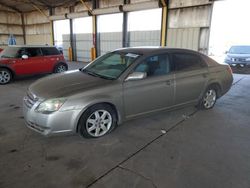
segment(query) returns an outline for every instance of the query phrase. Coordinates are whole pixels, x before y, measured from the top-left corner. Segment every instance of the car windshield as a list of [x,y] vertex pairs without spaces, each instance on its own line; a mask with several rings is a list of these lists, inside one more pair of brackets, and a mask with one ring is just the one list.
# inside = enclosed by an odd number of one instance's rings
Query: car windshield
[[250,46],[232,46],[229,51],[229,53],[234,54],[250,54]]
[[18,50],[21,48],[15,47],[8,47],[2,51],[0,55],[1,58],[16,58],[18,54]]
[[133,62],[140,56],[139,54],[131,53],[130,53],[111,52],[102,56],[91,63],[86,67],[82,70],[82,71],[94,76],[100,77],[106,79],[117,79]]

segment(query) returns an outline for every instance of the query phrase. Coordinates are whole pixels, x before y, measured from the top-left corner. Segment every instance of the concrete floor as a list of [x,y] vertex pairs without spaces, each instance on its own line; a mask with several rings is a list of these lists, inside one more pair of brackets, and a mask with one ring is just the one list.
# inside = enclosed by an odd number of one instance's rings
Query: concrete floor
[[[125,123],[119,127],[111,134],[99,139],[84,139],[77,135],[50,137],[44,137],[26,128],[22,115],[22,99],[29,84],[41,76],[19,79],[8,85],[0,86],[0,188],[14,187],[37,188],[87,187],[100,188],[149,188],[153,187],[164,188],[168,187],[173,188],[250,188],[250,182],[250,101],[250,75],[234,75],[234,84],[229,93],[219,99],[214,109],[207,111],[197,111],[193,106],[171,112],[165,112]],[[81,67],[82,63],[70,63],[70,69]]]

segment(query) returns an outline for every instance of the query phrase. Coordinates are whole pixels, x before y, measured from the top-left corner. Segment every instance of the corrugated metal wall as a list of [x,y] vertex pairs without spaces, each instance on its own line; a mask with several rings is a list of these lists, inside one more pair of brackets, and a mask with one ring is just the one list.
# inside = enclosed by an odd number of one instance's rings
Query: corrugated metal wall
[[22,44],[24,43],[22,25],[21,14],[19,13],[14,12],[7,8],[3,7],[0,5],[1,10],[0,13],[0,48],[4,48],[8,43],[9,34],[13,34],[15,36],[17,44]]
[[129,46],[133,47],[138,46],[160,46],[160,30],[158,31],[130,31],[129,34]]
[[[167,45],[171,47],[177,47],[188,48],[206,53],[207,53],[212,9],[212,3],[208,0],[170,0],[167,36]],[[24,17],[27,44],[51,44],[51,27],[48,18],[37,11],[26,13],[25,12]],[[9,33],[14,32],[13,33],[19,35],[16,37],[19,44],[23,44],[22,30],[21,25],[21,15],[10,11],[6,14],[1,11],[0,14],[0,31],[8,34],[3,35],[0,34],[0,44],[7,40]],[[156,46],[160,45],[160,30],[151,31],[146,29],[143,31],[128,31],[128,46]],[[77,60],[81,61],[90,60],[90,50],[92,46],[92,38],[91,34],[74,34],[75,41],[72,43],[75,45]],[[122,47],[122,33],[116,31],[111,33],[99,32],[97,35],[100,41],[99,48],[101,54],[114,49]],[[100,0],[99,5],[102,8],[123,4],[123,0],[114,1],[116,0],[107,1],[105,0]],[[68,7],[56,7],[54,10],[54,15],[63,15],[70,12]],[[63,45],[65,56],[68,57],[68,47],[70,47],[70,41],[68,35],[63,36],[64,45]],[[74,7],[74,12],[86,10],[86,8],[80,3]],[[132,0],[129,2],[134,3],[148,2],[148,0]],[[49,15],[48,9],[43,11],[48,15]],[[14,25],[4,24],[1,23],[13,23]],[[91,3],[87,2],[88,6],[92,7]]]
[[200,32],[200,28],[174,28],[166,30],[168,34],[167,37],[167,46],[172,47],[182,48],[186,48],[198,51],[199,47],[199,40]]
[[109,33],[99,33],[100,39],[100,55],[106,54],[105,53],[122,47],[122,32],[111,32]]
[[79,61],[88,62],[91,60],[91,55],[92,39],[92,34],[75,34],[76,47],[76,51],[75,51],[77,59],[75,60]]
[[[24,19],[26,34],[26,43],[28,44],[35,45],[40,44],[38,45],[47,44],[51,44],[51,31],[50,24],[48,18],[43,15],[40,12],[34,11],[25,14]],[[44,11],[45,14],[49,15],[48,9],[47,11]]]
[[186,48],[195,50],[207,54],[208,52],[208,47],[210,27],[211,23],[212,9],[212,3],[207,0],[199,0],[201,1],[194,0],[190,0],[186,1],[182,0],[170,0],[170,6],[168,22],[167,37],[167,46],[171,47]]
[[70,35],[68,34],[64,34],[63,37],[63,42],[62,40],[63,44],[63,47],[62,45],[63,49],[63,53],[66,60],[69,60],[69,54],[68,50],[71,46],[70,41]]

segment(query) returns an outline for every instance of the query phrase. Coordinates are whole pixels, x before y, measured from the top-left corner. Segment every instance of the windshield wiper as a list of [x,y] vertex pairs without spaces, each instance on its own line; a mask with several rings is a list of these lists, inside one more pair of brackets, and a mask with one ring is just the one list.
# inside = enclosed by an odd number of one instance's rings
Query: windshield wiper
[[94,72],[90,71],[86,69],[81,69],[79,70],[93,76],[103,78],[103,79],[114,80],[114,78],[112,78],[98,74]]

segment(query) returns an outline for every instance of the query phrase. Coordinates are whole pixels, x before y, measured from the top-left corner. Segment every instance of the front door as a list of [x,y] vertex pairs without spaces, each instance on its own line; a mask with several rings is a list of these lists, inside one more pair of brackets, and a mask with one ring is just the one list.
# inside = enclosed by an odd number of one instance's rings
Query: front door
[[[18,60],[17,58],[14,65],[15,67],[15,71],[17,75],[32,74],[42,73],[45,72],[46,64],[41,52],[41,48],[37,48],[33,47],[35,48],[21,48],[18,53]],[[27,59],[23,59],[22,56],[23,55],[27,55],[28,57]]]
[[131,81],[125,81],[123,85],[124,103],[126,118],[131,118],[135,116],[144,114],[164,109],[170,107],[174,104],[174,75],[171,71],[171,65],[169,60],[169,56],[165,54],[158,55],[152,56],[148,58],[138,65],[134,70],[134,72],[147,72],[147,77],[141,80]]

